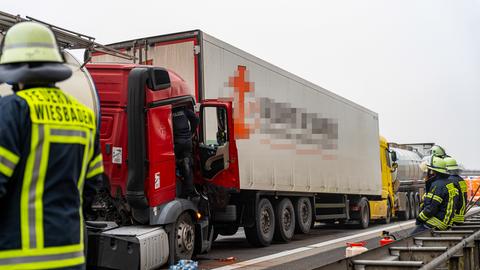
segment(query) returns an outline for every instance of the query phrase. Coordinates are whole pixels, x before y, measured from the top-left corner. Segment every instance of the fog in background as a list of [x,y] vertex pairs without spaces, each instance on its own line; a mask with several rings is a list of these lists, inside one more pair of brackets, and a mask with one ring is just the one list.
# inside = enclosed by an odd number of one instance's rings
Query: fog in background
[[468,168],[480,169],[480,163],[477,157],[480,153],[480,35],[480,0],[453,1],[427,0],[376,1],[372,0],[298,1],[143,1],[28,1],[16,0],[3,2],[0,10],[10,13],[30,16],[72,30],[96,37],[98,42],[107,43],[129,39],[195,29],[200,29],[214,36],[310,81],[379,113],[381,134],[391,141],[400,143],[421,142],[435,142],[445,147],[448,153],[456,158]]

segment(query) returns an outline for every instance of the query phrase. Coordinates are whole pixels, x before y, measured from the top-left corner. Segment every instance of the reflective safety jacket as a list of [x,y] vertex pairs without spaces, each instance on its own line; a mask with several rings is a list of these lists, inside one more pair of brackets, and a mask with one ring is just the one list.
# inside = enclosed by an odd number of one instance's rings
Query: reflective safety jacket
[[50,269],[55,268],[84,269],[84,237],[82,211],[82,193],[85,187],[85,193],[94,194],[95,182],[103,171],[103,164],[98,141],[96,123],[94,112],[71,96],[56,88],[34,88],[20,91],[13,95],[0,98],[0,269]]
[[459,202],[457,205],[452,222],[459,223],[463,223],[464,221],[465,212],[468,201],[467,192],[467,185],[463,178],[458,175],[450,175],[449,179],[459,190]]
[[441,178],[437,176],[435,179],[431,179],[431,185],[429,185],[429,189],[424,196],[423,203],[421,210],[417,218],[417,222],[423,223],[432,228],[435,228],[439,230],[446,230],[451,224],[452,219],[454,215],[455,206],[458,202],[459,194],[458,190],[451,181],[449,181],[447,177]]

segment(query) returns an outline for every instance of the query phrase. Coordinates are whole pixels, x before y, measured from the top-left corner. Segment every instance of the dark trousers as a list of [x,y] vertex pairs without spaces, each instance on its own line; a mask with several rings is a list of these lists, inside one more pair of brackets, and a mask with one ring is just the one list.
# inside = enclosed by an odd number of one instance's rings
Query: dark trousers
[[176,158],[177,167],[180,172],[180,174],[183,178],[181,188],[181,194],[179,197],[185,198],[189,196],[194,194],[193,173],[192,142],[188,140],[187,142],[175,143],[174,149]]

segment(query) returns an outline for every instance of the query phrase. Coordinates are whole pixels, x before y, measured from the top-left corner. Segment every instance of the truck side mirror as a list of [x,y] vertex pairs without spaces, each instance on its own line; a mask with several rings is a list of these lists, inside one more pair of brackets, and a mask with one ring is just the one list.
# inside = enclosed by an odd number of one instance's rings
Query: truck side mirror
[[395,151],[391,151],[390,154],[391,152],[391,158],[393,162],[396,162],[397,160],[397,155]]
[[168,71],[166,69],[157,67],[155,68],[151,68],[147,84],[148,86],[151,90],[161,90],[169,88],[171,85],[171,83]]

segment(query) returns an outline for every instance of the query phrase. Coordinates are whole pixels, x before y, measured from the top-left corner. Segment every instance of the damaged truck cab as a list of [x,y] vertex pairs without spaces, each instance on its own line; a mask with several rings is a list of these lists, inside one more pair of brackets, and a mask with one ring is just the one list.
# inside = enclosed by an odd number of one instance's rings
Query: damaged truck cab
[[[213,229],[208,192],[201,191],[202,196],[190,200],[178,198],[180,178],[176,172],[172,118],[172,110],[178,107],[197,108],[201,119],[198,131],[194,136],[195,183],[202,187],[208,187],[208,183],[215,183],[216,188],[224,186],[224,190],[238,189],[238,168],[232,116],[232,105],[230,101],[207,100],[197,104],[191,91],[181,77],[171,71],[157,67],[128,64],[89,64],[87,67],[96,85],[101,104],[101,124],[100,137],[105,169],[105,185],[93,206],[95,213],[94,221],[88,222],[89,239],[89,249],[95,249],[88,257],[88,265],[95,267],[105,267],[117,269],[136,269],[140,264],[142,269],[150,269],[164,264],[169,257],[171,263],[180,259],[190,259],[193,253],[201,253],[210,250],[213,234]],[[154,253],[145,251],[152,248],[158,252]]]

